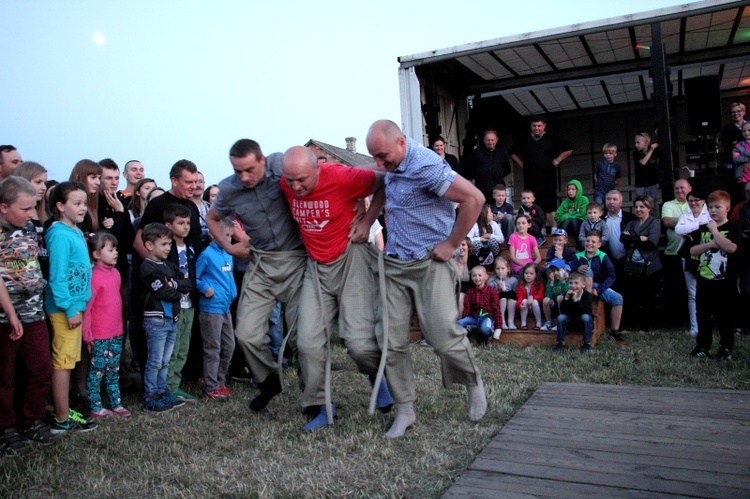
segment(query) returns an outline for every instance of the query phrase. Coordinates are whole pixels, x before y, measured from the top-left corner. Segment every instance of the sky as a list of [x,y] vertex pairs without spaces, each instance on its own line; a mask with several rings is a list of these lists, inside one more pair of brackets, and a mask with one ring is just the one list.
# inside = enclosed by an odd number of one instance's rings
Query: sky
[[178,159],[191,159],[205,175],[207,186],[232,174],[227,151],[238,138],[257,139],[266,155],[315,139],[345,148],[345,137],[356,136],[358,152],[366,153],[365,137],[371,122],[385,117],[401,124],[397,57],[426,51],[683,4],[686,0],[629,0],[625,2],[578,0],[497,1],[383,0],[376,2],[275,0],[154,1],[0,0],[0,61],[0,144],[14,144],[24,159],[39,162],[50,171],[50,178],[65,180],[78,160],[112,158],[122,167],[127,160],[138,159],[145,165],[146,175],[169,187],[168,170]]

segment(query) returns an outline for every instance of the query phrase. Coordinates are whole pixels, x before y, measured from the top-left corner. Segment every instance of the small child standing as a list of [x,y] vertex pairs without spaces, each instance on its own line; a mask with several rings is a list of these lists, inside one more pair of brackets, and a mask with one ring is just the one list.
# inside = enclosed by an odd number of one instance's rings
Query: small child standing
[[508,242],[509,248],[511,269],[516,274],[528,263],[540,264],[541,258],[536,238],[527,233],[531,226],[531,220],[529,216],[521,214],[516,218],[516,231],[510,237]]
[[457,323],[461,326],[466,328],[468,332],[478,331],[482,339],[499,339],[502,329],[494,327],[502,323],[502,319],[499,308],[499,300],[498,291],[494,288],[486,285],[489,276],[484,266],[478,265],[471,269],[471,277],[474,287],[468,290],[465,297],[462,317]]
[[584,289],[585,278],[577,272],[573,272],[569,278],[569,289],[566,293],[560,305],[560,314],[558,318],[557,333],[557,344],[554,350],[558,352],[566,352],[565,336],[569,327],[583,329],[583,342],[580,351],[585,354],[590,353],[594,325],[593,316],[593,296]]
[[[45,444],[51,443],[54,438],[50,428],[46,422],[45,400],[49,391],[52,369],[50,353],[49,334],[44,318],[42,294],[46,283],[43,277],[37,256],[39,251],[37,235],[32,220],[36,203],[36,192],[31,183],[21,177],[11,176],[0,183],[0,285],[0,393],[0,455],[21,454],[30,449],[29,441]],[[22,394],[16,393],[16,373],[20,363],[26,375],[26,383]],[[22,404],[22,414],[17,419],[14,403],[14,394]]]
[[596,231],[600,233],[602,246],[606,249],[608,245],[610,234],[609,226],[605,220],[601,218],[603,214],[603,208],[598,202],[592,202],[587,205],[586,210],[587,217],[581,225],[578,238],[579,244],[578,248],[583,249],[587,237],[592,231]]
[[732,152],[732,158],[735,165],[735,175],[737,182],[743,186],[748,182],[750,182],[750,123],[745,123],[742,127],[741,132],[744,140],[737,143]]
[[544,235],[543,230],[546,220],[546,216],[544,211],[539,205],[535,203],[535,198],[533,190],[526,189],[521,192],[521,206],[518,211],[517,216],[525,215],[530,218],[530,226],[529,231],[536,240],[539,245],[543,244],[544,240]]
[[[196,266],[196,278],[198,291],[201,295],[199,301],[200,312],[199,317],[200,327],[203,343],[203,353],[205,386],[204,390],[207,397],[214,400],[229,397],[233,393],[226,387],[226,376],[235,346],[234,332],[230,310],[231,303],[237,295],[237,288],[234,280],[232,256],[213,240],[198,258]],[[221,227],[228,241],[234,233],[234,223],[229,217],[221,220]]]
[[596,163],[594,173],[594,182],[595,186],[594,201],[602,205],[604,204],[606,193],[615,189],[621,177],[621,167],[614,161],[617,155],[617,145],[608,143],[603,146],[603,154],[604,158]]
[[[92,417],[97,418],[107,417],[115,414],[125,418],[132,414],[121,403],[119,383],[119,368],[123,344],[123,326],[122,315],[112,311],[122,310],[122,298],[120,293],[121,277],[115,266],[118,260],[117,241],[116,237],[106,231],[100,231],[91,238],[88,243],[91,256],[94,262],[91,284],[91,298],[83,315],[82,336],[90,355],[90,361],[87,379],[87,392]],[[112,411],[103,407],[100,389],[102,378],[105,379],[107,395]]]
[[173,242],[169,258],[170,262],[178,269],[181,277],[188,280],[191,284],[190,290],[182,295],[180,302],[181,310],[177,324],[177,334],[168,373],[167,384],[170,392],[174,398],[183,400],[187,402],[196,402],[196,397],[181,389],[182,373],[188,358],[191,335],[195,311],[191,297],[191,293],[195,288],[195,253],[194,248],[184,240],[190,234],[191,218],[190,210],[186,206],[178,204],[171,204],[166,207],[164,214],[165,226],[172,231]]
[[494,217],[494,221],[499,224],[505,240],[509,238],[514,229],[514,209],[511,203],[507,201],[507,187],[503,184],[497,184],[493,189],[493,198],[495,202],[492,206],[492,212]]
[[534,263],[528,263],[523,268],[522,276],[523,278],[523,284],[518,286],[517,291],[517,307],[520,311],[521,319],[521,330],[528,330],[527,321],[528,311],[531,309],[536,320],[536,326],[533,330],[540,331],[542,324],[542,319],[540,302],[543,300],[545,288],[544,284],[541,280],[539,273]]
[[652,143],[650,133],[642,132],[635,136],[634,142],[635,150],[633,153],[633,157],[635,169],[635,178],[634,183],[636,196],[650,195],[655,201],[658,196],[659,171],[657,159],[654,154],[654,150],[658,147],[658,143]]
[[84,235],[76,225],[82,223],[87,213],[87,197],[86,188],[81,182],[67,181],[55,186],[50,195],[50,205],[55,219],[44,237],[49,254],[49,279],[44,298],[44,307],[52,327],[52,392],[55,410],[51,431],[56,435],[72,430],[89,431],[97,428],[97,423],[69,407],[69,395],[71,372],[81,358],[83,313],[90,298],[91,264]]
[[142,264],[140,270],[140,278],[144,285],[143,304],[143,326],[146,334],[148,355],[143,375],[144,383],[144,408],[151,412],[163,412],[185,404],[185,400],[173,398],[167,387],[167,375],[177,333],[177,323],[181,310],[180,301],[184,292],[189,292],[192,286],[189,280],[182,277],[172,263],[168,261],[172,245],[172,231],[163,224],[151,223],[143,229],[142,236],[148,255]]
[[690,255],[699,258],[696,298],[698,332],[695,349],[690,353],[692,357],[703,359],[711,358],[709,351],[711,346],[714,326],[719,327],[720,343],[714,358],[731,362],[735,339],[734,334],[735,320],[737,312],[737,280],[738,270],[737,251],[740,238],[740,230],[737,224],[728,221],[730,202],[730,196],[726,191],[718,190],[708,195],[707,202],[711,221],[690,234],[689,249]]
[[566,198],[562,201],[555,214],[555,219],[558,225],[568,233],[574,236],[579,233],[581,224],[586,218],[586,208],[589,203],[588,197],[584,196],[581,183],[577,180],[573,179],[568,182],[566,188]]
[[[515,316],[518,279],[512,275],[509,262],[503,258],[499,258],[495,264],[495,275],[490,278],[487,285],[492,287],[498,290],[500,302],[500,309],[502,320],[502,324],[501,329],[515,329]],[[507,322],[506,319],[506,308],[507,310]]]
[[568,283],[567,272],[570,270],[563,260],[556,259],[547,264],[547,282],[544,295],[543,304],[544,313],[546,321],[544,325],[541,329],[543,331],[553,331],[552,320],[553,309],[557,306],[558,312],[560,303],[568,290]]

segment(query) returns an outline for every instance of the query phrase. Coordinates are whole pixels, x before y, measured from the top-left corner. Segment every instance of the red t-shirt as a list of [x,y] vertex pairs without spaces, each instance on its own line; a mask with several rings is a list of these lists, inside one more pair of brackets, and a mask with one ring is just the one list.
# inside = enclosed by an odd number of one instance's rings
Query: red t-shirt
[[294,218],[298,224],[304,245],[310,257],[322,263],[331,263],[344,253],[348,242],[349,225],[355,214],[354,209],[357,199],[364,198],[371,193],[375,180],[375,171],[349,167],[337,164],[322,164],[318,185],[305,197],[296,196],[283,178],[280,179],[281,188],[287,199]]

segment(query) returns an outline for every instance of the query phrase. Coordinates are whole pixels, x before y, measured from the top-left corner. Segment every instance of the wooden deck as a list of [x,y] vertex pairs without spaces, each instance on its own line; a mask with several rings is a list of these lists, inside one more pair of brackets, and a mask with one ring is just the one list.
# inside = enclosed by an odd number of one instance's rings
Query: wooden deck
[[673,497],[677,496],[731,498],[750,497],[750,391],[711,390],[561,383],[544,383],[445,494],[446,498],[471,497]]

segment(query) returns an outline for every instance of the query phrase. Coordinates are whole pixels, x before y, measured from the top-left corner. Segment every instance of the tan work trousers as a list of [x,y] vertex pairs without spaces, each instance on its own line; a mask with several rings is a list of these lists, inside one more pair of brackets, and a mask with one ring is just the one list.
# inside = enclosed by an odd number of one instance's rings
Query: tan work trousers
[[303,407],[322,405],[325,400],[325,368],[327,349],[329,344],[327,330],[338,312],[339,335],[344,341],[349,354],[356,361],[359,371],[370,376],[377,373],[381,350],[376,340],[373,303],[377,288],[370,266],[372,259],[368,244],[349,244],[346,251],[336,260],[325,264],[309,259],[299,299],[298,354],[305,387],[301,401]]
[[305,272],[307,253],[303,250],[269,252],[251,249],[251,261],[244,276],[237,311],[237,324],[235,330],[235,336],[255,379],[259,383],[265,381],[269,374],[277,370],[269,346],[269,340],[267,334],[269,316],[278,301],[286,304],[285,316],[289,330],[289,343],[294,348],[297,326],[299,292]]
[[[396,403],[412,403],[415,398],[413,367],[410,352],[410,330],[412,311],[416,311],[422,331],[441,361],[443,385],[447,388],[452,382],[476,387],[480,373],[464,329],[457,325],[458,314],[455,290],[456,270],[452,262],[438,262],[428,257],[421,260],[403,261],[383,255],[384,265],[387,307],[389,326],[386,376],[392,397]],[[383,338],[382,305],[379,293],[375,301],[376,333],[377,338]],[[378,268],[376,263],[373,270],[378,275]]]

